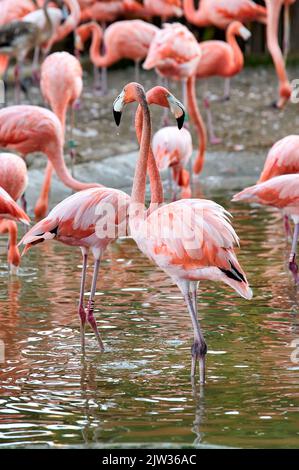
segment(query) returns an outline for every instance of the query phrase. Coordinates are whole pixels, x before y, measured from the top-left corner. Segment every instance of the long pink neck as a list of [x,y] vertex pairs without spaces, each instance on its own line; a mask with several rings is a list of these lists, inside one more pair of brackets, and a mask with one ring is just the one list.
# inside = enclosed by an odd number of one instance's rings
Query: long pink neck
[[194,4],[194,0],[183,0],[183,4],[185,16],[187,20],[191,23],[196,25],[200,27],[208,25],[209,23],[205,14],[201,7],[201,1],[198,8],[196,11]]
[[236,73],[240,72],[243,67],[244,63],[244,59],[243,54],[240,48],[236,39],[236,33],[234,30],[234,25],[231,24],[228,28],[227,30],[226,37],[227,42],[230,46],[232,48],[233,54],[233,61],[229,66],[228,74],[231,75],[238,74]]
[[[147,169],[149,176],[150,181],[151,197],[151,204],[159,205],[164,202],[163,186],[158,168],[151,147],[150,148],[148,158]],[[143,127],[143,114],[141,106],[138,106],[135,120],[136,134],[138,139],[139,145],[141,142]]]
[[99,25],[95,23],[91,23],[89,26],[89,30],[92,35],[92,41],[90,49],[90,58],[93,64],[99,67],[109,67],[114,61],[113,57],[109,53],[106,49],[105,55],[101,55],[101,46],[103,39],[103,30]]
[[99,187],[103,185],[95,183],[84,183],[80,182],[71,176],[67,168],[64,160],[63,151],[62,145],[57,145],[52,149],[47,151],[46,153],[49,160],[52,164],[55,171],[59,179],[68,187],[76,191],[81,191],[79,190],[87,189],[93,187]]
[[207,137],[205,125],[202,118],[199,110],[197,104],[195,88],[195,77],[193,76],[187,79],[187,91],[188,111],[192,120],[194,123],[198,133],[199,137],[199,144],[198,153],[195,160],[193,169],[196,174],[200,173],[203,167],[204,161],[207,142]]
[[146,180],[147,171],[148,155],[150,150],[151,138],[151,120],[148,105],[144,97],[139,94],[137,101],[138,101],[141,109],[142,115],[142,133],[140,143],[140,151],[138,161],[136,166],[131,197],[131,204],[144,204],[145,200]]

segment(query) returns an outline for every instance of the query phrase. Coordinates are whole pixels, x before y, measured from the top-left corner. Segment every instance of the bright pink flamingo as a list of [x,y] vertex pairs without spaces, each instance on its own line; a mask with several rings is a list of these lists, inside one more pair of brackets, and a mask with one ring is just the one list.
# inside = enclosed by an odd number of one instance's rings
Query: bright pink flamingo
[[0,187],[0,218],[4,218],[24,223],[25,225],[29,225],[30,220],[27,214],[17,204],[12,198],[4,189]]
[[289,268],[292,273],[296,284],[299,284],[298,267],[296,260],[297,244],[299,233],[299,174],[289,174],[287,175],[276,176],[268,180],[245,189],[233,197],[233,201],[237,201],[256,202],[260,204],[275,207],[279,209],[283,212],[284,216],[291,217],[295,225],[291,250],[289,261]]
[[[84,334],[86,319],[91,326],[97,338],[101,350],[103,350],[103,344],[99,334],[94,316],[94,305],[97,280],[102,256],[107,246],[119,236],[127,234],[127,220],[130,197],[125,193],[116,189],[101,187],[82,191],[69,197],[60,203],[51,211],[47,217],[30,229],[20,242],[26,245],[26,251],[30,246],[50,239],[54,239],[71,246],[77,246],[81,248],[83,259],[82,273],[78,313],[81,321],[81,343],[83,352],[85,348]],[[148,167],[152,192],[151,202],[156,207],[163,202],[163,189],[152,153],[150,151]],[[87,260],[89,249],[92,253],[95,261],[93,278],[87,310],[84,309],[84,296]],[[164,95],[164,100],[161,105],[170,107],[177,118],[178,125],[182,125],[182,119],[183,111],[179,102],[165,89],[159,86],[159,93]],[[140,138],[143,123],[137,122],[136,131],[139,138]],[[154,95],[150,102],[155,103]],[[117,110],[114,109],[116,118],[117,120]]]
[[187,89],[186,93],[187,97],[188,109],[190,116],[196,127],[197,132],[199,136],[199,147],[198,152],[193,169],[196,174],[200,173],[203,167],[206,145],[206,129],[197,105],[195,86],[195,75],[201,56],[201,48],[193,34],[184,26],[178,23],[164,24],[162,29],[158,31],[150,46],[146,60],[142,67],[147,70],[153,68],[163,77],[178,80],[182,80]]
[[[278,41],[278,35],[279,19],[282,6],[285,5],[286,17],[289,18],[289,6],[296,0],[265,0],[266,8],[257,4],[250,0],[200,0],[199,7],[197,11],[194,6],[194,0],[184,0],[184,7],[185,15],[188,21],[201,27],[203,26],[214,25],[220,28],[226,28],[232,20],[237,20],[243,23],[250,21],[259,21],[267,24],[267,46],[273,60],[279,82],[279,98],[275,104],[278,108],[282,108],[289,99],[291,95],[291,87],[287,76],[284,59]],[[289,27],[286,20],[285,29],[285,42],[288,42],[287,38]]]
[[190,176],[189,172],[185,168],[190,161],[193,152],[192,143],[192,138],[190,132],[185,128],[180,130],[176,127],[172,126],[164,127],[157,131],[153,137],[152,146],[154,155],[158,169],[162,171],[167,169],[171,170],[173,180],[177,186],[181,189],[181,198],[191,198]]
[[[11,153],[0,153],[0,186],[16,201],[23,196],[28,182],[27,169],[25,163],[21,157]],[[20,254],[17,245],[17,237],[18,231],[16,222],[14,220],[0,219],[0,233],[3,234],[9,233],[8,263],[11,274],[17,274],[17,271],[20,264]]]
[[[66,115],[68,107],[72,107],[72,113],[76,107],[78,107],[79,100],[83,87],[82,77],[83,73],[80,63],[74,56],[66,52],[57,52],[48,56],[43,63],[41,69],[41,79],[40,83],[41,91],[45,101],[50,105],[52,110],[60,120],[64,134],[65,132]],[[42,191],[45,200],[48,200],[48,196],[46,193],[50,190],[53,168],[51,162],[48,161]],[[39,219],[45,217],[46,213],[42,211],[45,207],[44,204],[36,210],[36,215]],[[75,154],[71,147],[71,160],[73,169]],[[74,120],[74,118],[72,114],[71,133],[71,140]],[[57,85],[59,82],[59,88]]]
[[[202,55],[196,71],[196,77],[201,79],[214,76],[227,77],[232,77],[239,73],[243,69],[244,63],[244,59],[243,54],[236,40],[236,36],[240,36],[246,41],[251,35],[250,31],[237,21],[233,21],[228,27],[226,31],[226,41],[211,40],[201,42],[200,44]],[[210,103],[208,97],[205,97],[204,104],[207,111],[207,119],[209,135],[211,143],[218,143],[221,141],[215,136],[210,108]]]
[[[93,22],[81,25],[76,30],[76,48],[82,51],[84,42],[92,35],[92,41],[90,49],[90,59],[95,66],[104,68],[109,67],[123,58],[132,59],[135,63],[135,73],[138,79],[139,65],[140,61],[146,57],[151,41],[159,29],[155,26],[141,20],[127,20],[113,23],[105,30],[104,35],[101,27],[97,23]],[[102,56],[100,48],[103,40],[105,47],[105,52]],[[104,76],[105,83],[102,84],[102,88],[105,92],[107,88],[106,76]]]
[[[191,375],[194,376],[196,371],[196,362],[199,361],[201,383],[205,383],[205,358],[207,347],[197,319],[196,293],[198,281],[206,279],[212,281],[222,281],[230,286],[245,298],[249,299],[253,296],[244,273],[237,260],[234,250],[234,244],[238,242],[238,238],[229,221],[227,211],[213,201],[197,199],[184,199],[160,207],[148,214],[144,205],[146,182],[146,172],[151,139],[151,119],[143,88],[137,84],[133,83],[126,86],[114,103],[114,109],[119,115],[126,104],[137,100],[139,104],[137,119],[142,119],[143,127],[139,157],[136,167],[129,209],[129,221],[130,233],[140,249],[144,253],[158,266],[168,274],[182,292],[190,314],[194,331],[194,342],[192,348],[192,360]],[[119,118],[115,121],[119,123]]]
[[[24,157],[33,152],[41,152],[45,154],[53,166],[58,178],[68,187],[76,191],[78,191],[100,185],[93,183],[82,183],[71,176],[64,162],[63,151],[64,138],[62,128],[59,120],[54,113],[49,110],[36,106],[22,105],[12,106],[0,110],[0,147],[17,151]],[[43,191],[39,198],[35,208],[35,213],[37,217],[48,209],[48,197],[49,189],[43,186]]]

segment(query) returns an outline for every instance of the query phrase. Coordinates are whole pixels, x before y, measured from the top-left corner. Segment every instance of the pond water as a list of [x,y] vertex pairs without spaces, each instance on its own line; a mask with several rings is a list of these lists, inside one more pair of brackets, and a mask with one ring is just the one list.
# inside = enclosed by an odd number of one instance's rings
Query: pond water
[[288,251],[280,218],[274,210],[230,204],[233,191],[213,188],[204,190],[206,197],[212,198],[231,210],[234,217],[234,225],[242,241],[238,257],[245,268],[254,291],[253,301],[245,301],[225,286],[204,282],[200,285],[199,314],[209,350],[207,357],[207,385],[201,389],[190,381],[190,348],[192,340],[191,323],[182,298],[176,287],[138,251],[131,239],[120,240],[109,248],[104,259],[96,297],[96,317],[106,348],[105,354],[98,353],[96,340],[90,330],[87,336],[87,352],[85,360],[81,357],[79,325],[76,310],[80,278],[81,252],[54,242],[34,247],[23,260],[19,278],[9,278],[6,271],[4,254],[1,259],[0,322],[0,339],[5,342],[5,362],[0,365],[0,446],[97,446],[102,447],[139,446],[182,446],[275,447],[299,447],[299,391],[299,366],[293,341],[299,338],[298,309],[298,293],[287,273],[286,264]]

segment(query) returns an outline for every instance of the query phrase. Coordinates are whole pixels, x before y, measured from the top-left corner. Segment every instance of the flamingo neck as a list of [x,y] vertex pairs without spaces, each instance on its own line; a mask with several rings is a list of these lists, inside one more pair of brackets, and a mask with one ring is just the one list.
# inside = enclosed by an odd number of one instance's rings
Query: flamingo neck
[[194,5],[194,0],[183,0],[183,5],[185,16],[188,21],[193,24],[195,24],[200,27],[202,26],[206,26],[207,24],[207,18],[202,7],[201,0],[200,2],[197,10]]
[[233,58],[232,56],[233,61],[230,65],[229,69],[229,73],[232,75],[236,74],[242,70],[244,63],[244,59],[243,54],[236,39],[236,32],[232,29],[231,25],[230,25],[227,30],[226,39],[231,48],[233,53]]
[[206,128],[197,105],[195,87],[195,77],[194,76],[187,78],[187,94],[188,110],[191,118],[194,123],[198,133],[199,137],[199,144],[198,153],[195,160],[193,169],[196,174],[200,173],[203,167],[204,161],[207,142]]
[[[140,149],[139,156],[135,170],[133,185],[131,196],[131,204],[142,204],[144,207],[145,199],[146,182],[148,155],[150,150],[151,138],[151,120],[148,105],[144,97],[139,94],[138,99],[139,104],[141,108],[142,116],[142,131],[140,143]],[[140,211],[139,214],[141,216]]]
[[[149,176],[150,181],[151,197],[151,204],[159,205],[163,203],[164,200],[163,187],[160,175],[152,150],[151,145],[150,147],[148,157],[147,168]],[[142,133],[143,127],[143,114],[141,106],[138,106],[135,122],[136,132],[137,137],[140,144],[141,142]]]
[[104,35],[103,30],[98,24],[94,23],[90,25],[90,28],[92,36],[92,40],[90,50],[90,58],[93,64],[99,67],[107,67],[111,65],[111,61],[106,51],[102,56],[101,51],[102,42],[104,39]]

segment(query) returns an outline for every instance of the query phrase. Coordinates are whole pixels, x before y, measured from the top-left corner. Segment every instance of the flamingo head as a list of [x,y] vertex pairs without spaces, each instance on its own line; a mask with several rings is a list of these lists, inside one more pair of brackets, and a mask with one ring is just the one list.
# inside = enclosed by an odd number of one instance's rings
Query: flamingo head
[[136,101],[140,104],[146,104],[146,97],[144,88],[139,83],[131,82],[125,86],[122,91],[119,95],[115,100],[113,104],[113,113],[115,122],[118,127],[121,120],[122,113],[124,106],[135,101]]

